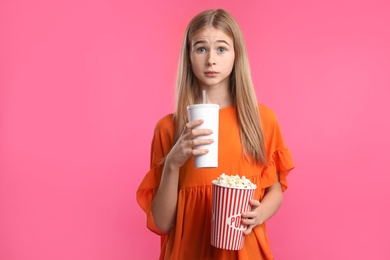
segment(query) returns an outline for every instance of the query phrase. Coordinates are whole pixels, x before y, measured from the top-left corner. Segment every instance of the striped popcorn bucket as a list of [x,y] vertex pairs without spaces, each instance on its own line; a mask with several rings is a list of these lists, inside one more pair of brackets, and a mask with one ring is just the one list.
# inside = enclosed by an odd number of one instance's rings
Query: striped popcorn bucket
[[249,202],[254,196],[255,189],[251,189],[245,188],[245,189],[225,187],[212,183],[212,212],[211,235],[211,245],[218,248],[229,250],[240,250],[243,246],[245,237],[243,231],[247,228],[241,224],[241,215],[243,212],[250,211],[251,207]]

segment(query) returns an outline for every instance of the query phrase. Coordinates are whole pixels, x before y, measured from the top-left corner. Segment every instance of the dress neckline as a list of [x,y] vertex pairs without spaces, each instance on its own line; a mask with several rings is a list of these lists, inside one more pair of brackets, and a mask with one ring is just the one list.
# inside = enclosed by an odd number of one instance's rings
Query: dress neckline
[[232,105],[230,105],[222,108],[220,108],[220,112],[222,110],[227,110],[235,107]]

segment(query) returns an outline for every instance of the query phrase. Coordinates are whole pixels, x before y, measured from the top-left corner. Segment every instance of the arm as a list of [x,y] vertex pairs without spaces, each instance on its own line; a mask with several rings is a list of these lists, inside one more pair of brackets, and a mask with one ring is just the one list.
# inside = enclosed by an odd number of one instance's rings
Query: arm
[[204,120],[198,120],[187,123],[185,128],[180,137],[167,156],[165,162],[159,187],[153,200],[152,205],[152,212],[156,226],[161,232],[166,233],[171,229],[175,221],[178,195],[179,171],[181,166],[193,155],[198,155],[205,154],[209,151],[206,149],[194,149],[194,147],[205,144],[209,144],[214,141],[211,139],[194,139],[195,137],[203,135],[208,135],[212,133],[211,130],[205,129],[193,129],[193,128],[202,124]]
[[250,203],[252,206],[252,211],[243,213],[242,216],[242,223],[248,226],[244,233],[246,235],[250,234],[253,228],[263,223],[273,216],[278,210],[282,204],[283,198],[281,186],[279,180],[270,186],[266,188],[264,196],[261,203],[257,200],[251,200]]
[[168,161],[167,157],[164,167],[160,184],[152,203],[152,213],[154,217],[155,224],[158,229],[164,233],[168,232],[171,228],[174,222],[176,211],[177,203],[179,172],[179,168]]

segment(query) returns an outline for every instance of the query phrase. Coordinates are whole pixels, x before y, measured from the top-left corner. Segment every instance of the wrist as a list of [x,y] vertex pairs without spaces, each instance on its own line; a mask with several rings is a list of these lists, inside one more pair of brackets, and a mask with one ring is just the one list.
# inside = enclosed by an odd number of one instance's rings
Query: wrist
[[266,220],[265,218],[264,220],[264,215],[265,215],[263,211],[262,213],[263,208],[261,202],[259,206],[259,208],[258,206],[255,210],[257,211],[258,216],[256,226],[262,225]]
[[179,172],[180,166],[181,165],[179,165],[173,161],[171,161],[169,157],[167,157],[165,162],[164,167],[168,172]]

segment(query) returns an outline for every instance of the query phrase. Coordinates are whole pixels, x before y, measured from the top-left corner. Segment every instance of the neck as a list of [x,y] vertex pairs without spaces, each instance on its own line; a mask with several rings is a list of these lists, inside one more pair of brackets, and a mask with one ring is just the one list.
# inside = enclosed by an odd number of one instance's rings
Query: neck
[[228,87],[213,87],[207,86],[203,88],[202,87],[202,91],[204,88],[206,91],[206,100],[208,104],[216,104],[220,106],[220,108],[223,108],[232,105],[232,100]]

